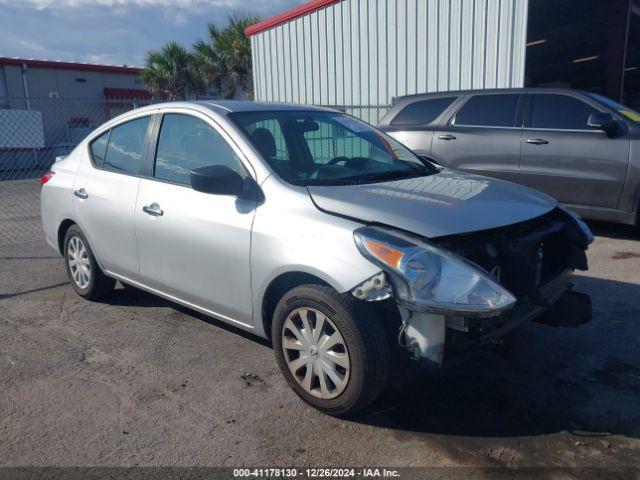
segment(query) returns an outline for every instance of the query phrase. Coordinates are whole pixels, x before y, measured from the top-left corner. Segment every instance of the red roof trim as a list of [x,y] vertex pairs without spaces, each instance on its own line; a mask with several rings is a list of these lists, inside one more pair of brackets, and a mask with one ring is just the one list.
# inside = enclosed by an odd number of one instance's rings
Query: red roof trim
[[83,71],[89,71],[106,73],[133,74],[137,75],[141,73],[141,68],[106,65],[80,63],[42,60],[26,59],[4,57],[0,57],[0,65],[20,66],[24,64],[32,68],[46,68],[70,70]]
[[112,88],[104,87],[103,92],[107,99],[134,99],[149,100],[153,97],[149,91],[142,89],[113,88]]
[[332,4],[339,2],[343,0],[313,0],[306,3],[250,26],[244,30],[245,36],[251,36],[262,32],[300,17],[312,12],[323,8]]

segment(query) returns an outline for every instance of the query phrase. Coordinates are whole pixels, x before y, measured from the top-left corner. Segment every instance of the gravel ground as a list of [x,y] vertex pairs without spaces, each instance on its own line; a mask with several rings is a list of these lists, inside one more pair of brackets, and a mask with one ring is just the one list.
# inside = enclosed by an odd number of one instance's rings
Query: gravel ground
[[[424,372],[387,392],[361,416],[348,421],[327,417],[304,405],[284,383],[269,344],[228,326],[148,294],[120,288],[102,303],[90,303],[78,297],[67,283],[62,260],[44,242],[40,233],[34,182],[22,182],[0,192],[0,466],[174,465],[203,466],[384,466],[635,467],[640,459],[640,235],[630,228],[593,224],[597,237],[589,252],[591,269],[576,279],[577,289],[593,295],[594,321],[578,329],[558,329],[530,323],[517,330],[505,351],[491,352],[442,374]],[[20,191],[22,219],[7,213]]]

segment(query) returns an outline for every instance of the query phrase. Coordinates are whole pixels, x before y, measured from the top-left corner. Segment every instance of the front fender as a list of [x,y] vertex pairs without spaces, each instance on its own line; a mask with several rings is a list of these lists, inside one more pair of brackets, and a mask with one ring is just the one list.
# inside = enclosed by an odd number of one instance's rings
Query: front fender
[[253,323],[258,334],[266,336],[262,326],[262,303],[270,283],[282,274],[292,272],[303,273],[315,276],[331,286],[338,292],[346,292],[379,272],[380,268],[364,258],[357,248],[352,233],[363,224],[321,212],[314,206],[306,189],[288,188],[277,185],[270,189],[268,180],[262,187],[265,192],[266,202],[259,207],[255,217],[252,233],[251,252],[252,292],[254,319]]

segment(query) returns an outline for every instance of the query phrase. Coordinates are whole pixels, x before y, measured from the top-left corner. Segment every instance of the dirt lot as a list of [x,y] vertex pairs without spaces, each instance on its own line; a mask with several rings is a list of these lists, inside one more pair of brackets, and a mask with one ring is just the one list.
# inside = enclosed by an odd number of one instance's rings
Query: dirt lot
[[[595,319],[581,329],[559,329],[533,324],[523,326],[514,335],[506,352],[490,352],[443,375],[424,373],[401,388],[390,389],[362,415],[348,422],[325,416],[304,405],[284,383],[267,343],[153,296],[121,289],[102,303],[90,303],[75,295],[66,280],[62,260],[45,245],[39,232],[37,196],[34,182],[22,182],[0,193],[0,465],[54,465],[373,466],[508,466],[637,467],[640,455],[640,236],[631,228],[593,225],[597,238],[589,253],[591,270],[576,279],[577,288],[592,295]],[[19,204],[20,217],[11,213]]]

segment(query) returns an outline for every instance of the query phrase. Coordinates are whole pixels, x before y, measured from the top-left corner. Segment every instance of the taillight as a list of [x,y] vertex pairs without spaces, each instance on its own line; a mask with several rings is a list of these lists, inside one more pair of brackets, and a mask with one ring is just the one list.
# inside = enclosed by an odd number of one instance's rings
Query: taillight
[[46,171],[48,172],[45,172],[40,181],[41,185],[42,186],[46,183],[54,176],[55,172],[51,171]]

